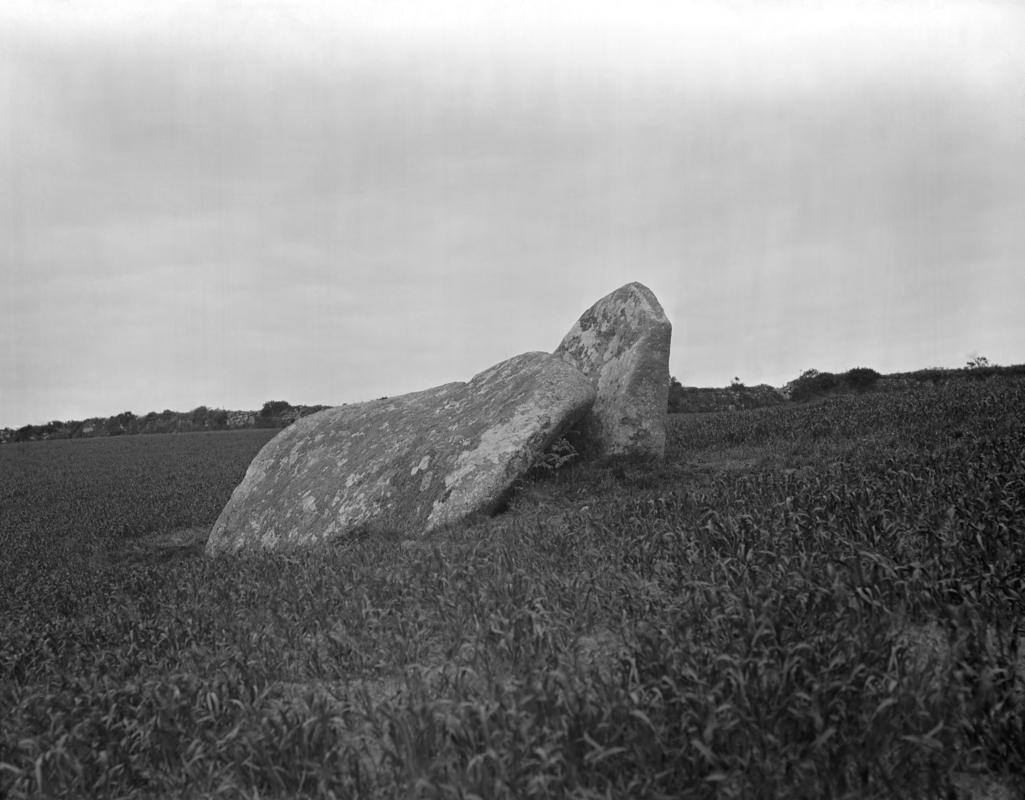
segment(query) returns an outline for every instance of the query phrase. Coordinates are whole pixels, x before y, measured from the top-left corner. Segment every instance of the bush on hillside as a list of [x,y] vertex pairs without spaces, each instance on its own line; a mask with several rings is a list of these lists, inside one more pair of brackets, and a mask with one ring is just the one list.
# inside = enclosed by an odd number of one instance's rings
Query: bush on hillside
[[258,415],[265,418],[277,417],[292,408],[291,404],[286,401],[266,401]]
[[866,391],[874,387],[882,375],[870,368],[858,367],[850,370],[843,376],[845,384],[858,391]]
[[829,393],[838,385],[838,379],[835,374],[828,372],[820,372],[814,369],[808,369],[800,377],[788,384],[790,399],[794,401],[805,401]]
[[683,387],[675,377],[671,377],[668,395],[668,413],[672,414],[681,413],[684,409],[684,391]]

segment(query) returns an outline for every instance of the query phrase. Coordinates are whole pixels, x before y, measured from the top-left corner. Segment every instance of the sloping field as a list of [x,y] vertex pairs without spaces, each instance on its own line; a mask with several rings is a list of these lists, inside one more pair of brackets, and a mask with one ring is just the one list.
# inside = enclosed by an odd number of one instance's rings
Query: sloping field
[[670,455],[664,465],[626,462],[561,467],[522,484],[507,513],[416,539],[385,535],[302,555],[209,560],[201,556],[204,535],[270,431],[127,437],[0,446],[0,796],[137,797],[892,797],[1017,796],[1025,758],[1025,381],[994,377],[976,384],[834,398],[817,404],[671,417]]

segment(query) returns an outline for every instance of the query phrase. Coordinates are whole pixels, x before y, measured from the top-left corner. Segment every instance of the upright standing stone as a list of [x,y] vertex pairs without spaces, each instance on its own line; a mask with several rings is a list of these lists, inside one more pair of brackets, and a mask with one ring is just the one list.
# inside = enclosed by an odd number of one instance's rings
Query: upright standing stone
[[555,352],[590,378],[598,392],[595,403],[580,425],[580,442],[583,452],[598,456],[629,455],[664,457],[665,449],[669,378],[669,358],[672,327],[655,295],[642,284],[634,282],[621,287],[600,300],[585,312],[567,334]]
[[467,383],[453,383],[394,398],[328,409],[301,419],[272,439],[257,455],[214,526],[206,546],[207,554],[302,546],[335,539],[363,527],[388,529],[412,536],[460,520],[474,513],[495,511],[515,482],[558,437],[589,408],[596,394],[591,382],[574,367],[552,354],[535,352],[517,356],[482,372]]

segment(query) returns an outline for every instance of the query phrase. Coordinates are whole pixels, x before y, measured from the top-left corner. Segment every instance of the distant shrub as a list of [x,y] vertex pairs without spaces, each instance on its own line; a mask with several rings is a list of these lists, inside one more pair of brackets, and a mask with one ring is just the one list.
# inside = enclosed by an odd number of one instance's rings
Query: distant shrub
[[789,384],[789,396],[792,401],[804,401],[827,393],[834,389],[840,381],[835,374],[828,372],[822,372],[812,369],[806,371],[798,378]]
[[870,368],[859,367],[849,370],[844,376],[844,382],[850,387],[859,391],[865,391],[871,389],[877,382],[881,376],[878,372]]
[[279,416],[292,408],[291,404],[286,401],[266,401],[259,413],[259,417],[267,418]]
[[668,413],[672,414],[681,413],[684,409],[684,391],[683,387],[675,377],[671,377],[668,395]]

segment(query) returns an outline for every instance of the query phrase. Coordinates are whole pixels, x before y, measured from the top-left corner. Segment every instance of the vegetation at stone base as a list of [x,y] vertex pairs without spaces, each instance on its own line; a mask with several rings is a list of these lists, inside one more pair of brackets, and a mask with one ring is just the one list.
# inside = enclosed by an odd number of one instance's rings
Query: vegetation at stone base
[[671,417],[668,461],[569,465],[520,486],[508,512],[411,540],[384,535],[286,555],[206,559],[197,550],[146,550],[147,532],[211,523],[269,431],[48,442],[0,450],[0,797],[56,797],[948,797],[978,770],[1021,792],[1012,776],[1025,774],[1025,679],[1022,661],[1025,564],[1025,381],[999,378],[965,385],[918,383],[908,391],[830,397],[815,404]]
[[150,412],[140,417],[129,411],[106,418],[64,421],[55,420],[42,425],[27,425],[17,429],[0,429],[0,442],[18,442],[144,434],[198,432],[247,428],[284,428],[300,418],[329,407],[324,405],[292,405],[285,401],[267,401],[260,411],[231,411],[200,406],[188,412],[178,412],[167,409],[162,412]]

